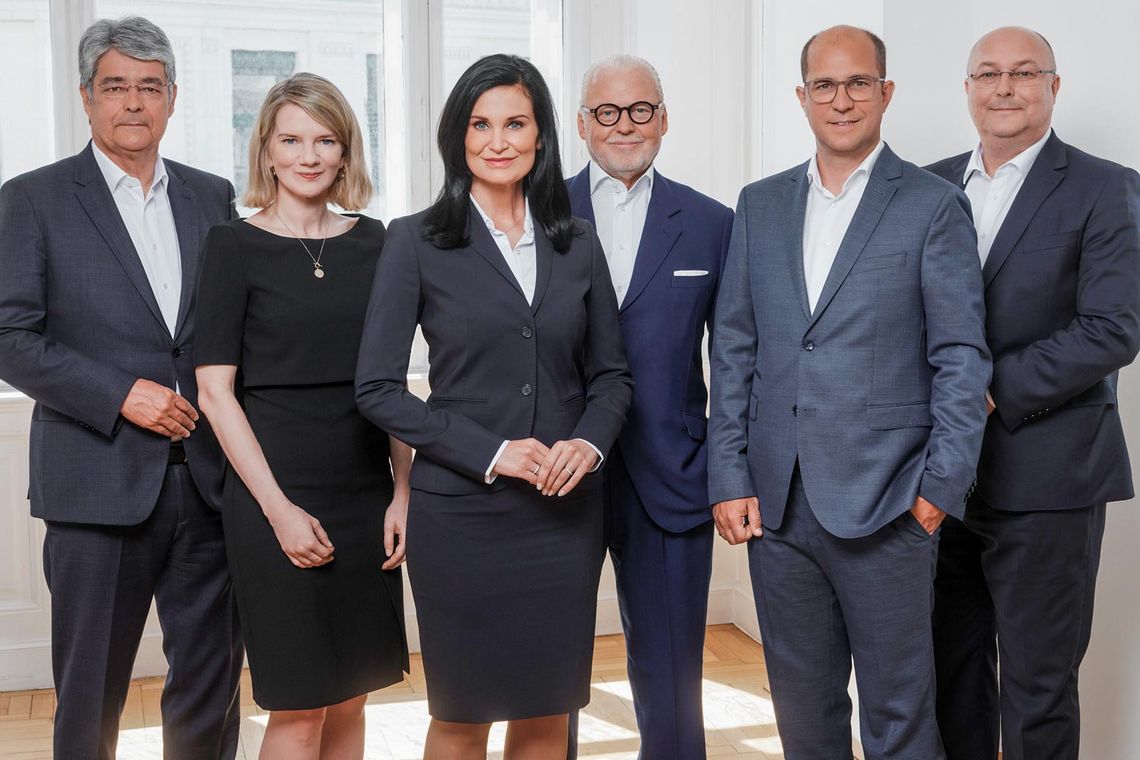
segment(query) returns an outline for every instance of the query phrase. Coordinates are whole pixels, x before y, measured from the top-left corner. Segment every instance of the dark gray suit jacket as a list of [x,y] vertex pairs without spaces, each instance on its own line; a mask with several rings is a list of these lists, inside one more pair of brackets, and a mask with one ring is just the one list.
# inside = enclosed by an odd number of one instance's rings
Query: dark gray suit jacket
[[[983,270],[987,316],[987,337],[995,359],[991,391],[997,407],[987,424],[978,471],[978,495],[990,506],[1008,510],[1068,509],[1133,497],[1131,468],[1117,405],[1117,371],[1131,362],[1140,347],[1140,176],[1136,171],[1090,155],[1068,145],[1052,133],[1036,159],[993,242]],[[970,152],[928,166],[931,171],[961,187]]]
[[[145,378],[179,391],[190,403],[197,404],[193,354],[194,294],[202,239],[209,227],[232,217],[234,193],[229,181],[165,159],[169,179],[168,194],[178,235],[182,269],[181,299],[175,336],[171,337],[141,263],[89,144],[81,153],[7,181],[0,191],[0,377],[36,400],[31,426],[30,495],[32,515],[48,520],[125,526],[143,522],[154,508],[166,471],[170,440],[126,422],[118,411],[136,379]],[[185,443],[191,472],[201,494],[212,506],[220,507],[222,455],[205,418]]]
[[[501,478],[487,486],[483,475],[504,439],[535,438],[548,445],[556,441],[582,437],[606,454],[619,434],[630,403],[632,383],[622,343],[615,296],[600,243],[589,224],[575,219],[575,235],[569,251],[557,253],[539,225],[535,225],[537,277],[533,301],[528,304],[504,258],[475,209],[469,209],[467,231],[469,245],[449,250],[438,249],[422,237],[423,212],[391,222],[377,269],[361,341],[356,378],[358,406],[365,417],[418,451],[410,474],[413,488],[449,496],[505,489],[511,479]],[[406,390],[409,349],[418,323],[430,347],[430,397],[426,403]]]
[[717,307],[711,363],[710,502],[758,495],[765,525],[779,528],[797,459],[808,500],[821,524],[834,535],[846,538],[868,535],[909,509],[918,494],[959,518],[973,480],[985,419],[984,393],[992,371],[985,339],[980,265],[966,198],[961,191],[897,156],[886,146],[876,162],[858,208],[839,249],[813,314],[808,310],[802,248],[808,181],[804,164],[745,187],[741,194]]

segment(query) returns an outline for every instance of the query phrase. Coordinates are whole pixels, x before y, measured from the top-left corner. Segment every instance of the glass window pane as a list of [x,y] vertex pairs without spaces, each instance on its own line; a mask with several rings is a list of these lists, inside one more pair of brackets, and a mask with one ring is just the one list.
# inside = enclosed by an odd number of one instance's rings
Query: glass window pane
[[387,149],[383,86],[385,61],[383,26],[383,0],[341,0],[334,14],[317,2],[283,11],[278,0],[248,0],[238,5],[189,0],[96,0],[97,17],[115,17],[128,14],[141,14],[162,27],[171,39],[175,51],[179,91],[175,112],[163,141],[162,154],[231,179],[240,197],[248,181],[248,142],[259,107],[269,87],[296,72],[309,71],[328,78],[345,93],[363,130],[365,161],[377,191],[365,213],[385,220],[389,218],[386,184],[394,179],[384,166]]
[[443,40],[442,91],[445,97],[464,70],[477,59],[495,53],[508,53],[531,59],[531,29],[532,17],[531,0],[443,0]]
[[0,0],[0,75],[6,105],[0,109],[0,182],[54,161],[53,94],[48,0]]

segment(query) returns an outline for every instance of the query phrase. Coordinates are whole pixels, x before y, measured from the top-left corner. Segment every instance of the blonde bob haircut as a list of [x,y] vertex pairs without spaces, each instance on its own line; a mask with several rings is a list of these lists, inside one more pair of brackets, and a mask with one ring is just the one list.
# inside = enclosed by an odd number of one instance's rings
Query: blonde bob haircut
[[353,211],[366,208],[374,191],[365,170],[362,134],[353,110],[341,91],[327,79],[311,73],[298,73],[276,84],[269,90],[261,107],[251,136],[249,150],[249,184],[241,203],[252,208],[266,208],[276,201],[277,182],[267,159],[268,148],[275,129],[277,113],[285,105],[291,103],[301,108],[316,121],[330,130],[343,147],[344,167],[330,188],[327,200],[343,209]]

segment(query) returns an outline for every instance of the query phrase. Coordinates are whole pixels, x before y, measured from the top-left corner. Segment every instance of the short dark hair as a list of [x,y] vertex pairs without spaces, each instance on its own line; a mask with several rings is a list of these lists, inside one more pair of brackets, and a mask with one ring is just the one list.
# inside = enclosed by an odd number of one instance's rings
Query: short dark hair
[[539,132],[535,163],[522,182],[534,221],[540,225],[557,251],[564,252],[569,249],[573,234],[571,205],[562,172],[553,99],[541,74],[531,62],[515,55],[495,54],[479,59],[461,75],[448,97],[442,112],[437,132],[437,143],[444,166],[444,183],[439,195],[427,211],[424,224],[424,238],[440,248],[456,248],[467,244],[466,228],[469,214],[472,173],[467,163],[465,143],[470,116],[479,97],[487,91],[500,86],[521,86],[530,98]]
[[[880,77],[886,78],[886,45],[879,36],[868,30],[860,28],[855,28],[870,39],[875,49],[876,61]],[[808,69],[808,58],[810,47],[820,33],[816,33],[809,38],[802,48],[800,60],[801,72],[801,79],[806,81]]]

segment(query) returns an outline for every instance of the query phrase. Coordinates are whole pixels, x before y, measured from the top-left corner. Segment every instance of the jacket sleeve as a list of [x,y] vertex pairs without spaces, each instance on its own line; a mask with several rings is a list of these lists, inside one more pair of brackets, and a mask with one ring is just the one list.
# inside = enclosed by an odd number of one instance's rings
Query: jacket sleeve
[[628,366],[621,334],[617,302],[602,247],[592,227],[587,226],[591,260],[591,283],[586,298],[586,314],[587,318],[585,364],[586,408],[571,437],[584,439],[599,449],[606,456],[623,427],[632,398],[633,380]]
[[49,313],[49,255],[75,255],[70,251],[49,252],[41,229],[46,222],[18,179],[7,182],[0,190],[0,356],[0,378],[37,401],[109,437],[113,437],[119,428],[121,406],[137,379],[133,374],[45,336]]
[[966,494],[973,483],[986,421],[985,391],[991,377],[991,356],[986,342],[983,286],[975,230],[970,218],[968,202],[963,192],[947,193],[938,208],[927,233],[922,254],[921,283],[927,345],[927,359],[933,370],[930,404],[932,426],[927,445],[927,461],[918,494],[941,509],[961,519],[964,514]]
[[747,223],[748,211],[748,187],[739,198],[718,293],[713,333],[715,337],[710,346],[711,411],[708,428],[709,503],[713,503],[756,495],[756,490],[747,460],[749,399],[751,394],[751,379],[757,352],[757,335],[750,279]]
[[1017,351],[996,357],[991,392],[996,404],[996,413],[1011,432],[1033,417],[1046,412],[1085,391],[1133,360],[1140,346],[1140,175],[1134,169],[1116,169],[1103,185],[1082,233],[1078,280],[1076,317],[1062,329]]
[[449,410],[431,408],[408,390],[406,380],[412,341],[424,305],[417,248],[427,243],[417,240],[417,232],[407,219],[397,219],[391,224],[377,267],[363,330],[356,371],[356,401],[361,413],[384,431],[416,449],[417,453],[480,482],[503,441],[503,436],[493,433],[462,414]]

